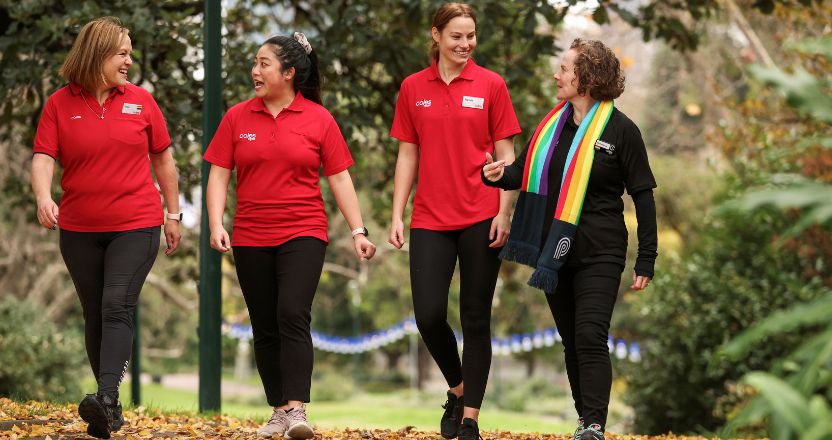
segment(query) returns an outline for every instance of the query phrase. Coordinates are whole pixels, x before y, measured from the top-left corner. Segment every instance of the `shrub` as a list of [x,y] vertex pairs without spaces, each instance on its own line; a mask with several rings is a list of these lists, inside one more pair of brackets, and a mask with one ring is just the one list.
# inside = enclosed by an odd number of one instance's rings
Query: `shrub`
[[72,331],[62,332],[58,331],[53,323],[47,320],[43,313],[27,302],[18,300],[11,296],[7,296],[0,301],[0,383],[0,395],[23,400],[33,399],[38,400],[75,401],[82,395],[79,381],[86,363],[86,356],[81,336]]
[[776,360],[784,357],[802,342],[801,335],[777,334],[739,359],[713,356],[722,344],[777,310],[816,298],[829,290],[817,278],[807,279],[801,267],[806,263],[797,252],[788,252],[770,245],[794,221],[791,215],[769,210],[760,210],[752,214],[725,211],[700,234],[699,241],[677,261],[660,269],[653,285],[638,298],[633,307],[639,316],[642,361],[627,367],[628,384],[627,399],[635,411],[635,431],[646,433],[712,431],[723,425],[730,411],[746,397],[736,392],[736,383],[745,373],[756,370],[768,370]]

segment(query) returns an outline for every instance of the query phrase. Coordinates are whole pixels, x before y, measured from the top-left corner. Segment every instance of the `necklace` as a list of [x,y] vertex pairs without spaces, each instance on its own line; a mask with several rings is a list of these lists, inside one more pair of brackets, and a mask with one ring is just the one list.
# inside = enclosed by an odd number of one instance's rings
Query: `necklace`
[[106,107],[102,105],[102,111],[100,115],[90,106],[82,92],[81,96],[83,100],[86,105],[95,115],[99,117],[99,119],[104,119],[104,115],[106,111]]

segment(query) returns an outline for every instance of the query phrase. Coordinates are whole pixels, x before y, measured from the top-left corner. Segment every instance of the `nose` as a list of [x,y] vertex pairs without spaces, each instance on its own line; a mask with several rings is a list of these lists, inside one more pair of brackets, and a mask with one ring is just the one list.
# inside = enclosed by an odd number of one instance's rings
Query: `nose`
[[129,55],[127,55],[125,62],[125,63],[128,67],[132,65],[133,63],[132,57]]

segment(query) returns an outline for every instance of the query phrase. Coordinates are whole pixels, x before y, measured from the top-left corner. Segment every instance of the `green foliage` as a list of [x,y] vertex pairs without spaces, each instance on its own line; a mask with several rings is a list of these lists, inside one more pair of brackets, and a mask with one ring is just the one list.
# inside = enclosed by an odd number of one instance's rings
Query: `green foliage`
[[[832,438],[832,320],[832,291],[826,288],[826,295],[812,302],[794,305],[788,309],[774,312],[764,320],[726,344],[719,353],[723,356],[735,359],[745,355],[770,339],[795,334],[801,329],[803,341],[793,352],[784,354],[770,369],[770,373],[751,372],[742,379],[760,394],[748,402],[725,429],[726,436],[740,428],[755,427],[767,421],[769,434],[774,438],[809,438],[813,439]],[[745,195],[731,207],[743,212],[756,212],[768,206],[784,209],[797,209],[801,218],[789,229],[789,236],[794,237],[806,230],[813,224],[828,225],[832,217],[832,185],[802,178],[799,183],[773,190],[758,190]],[[778,69],[765,69],[757,68],[754,74],[784,92],[789,103],[809,118],[828,123],[832,118],[829,109],[832,98],[829,93],[828,80],[824,77],[814,77],[801,70],[797,71],[800,81]],[[832,39],[828,38],[804,43],[797,46],[824,56],[828,61],[832,61]],[[828,128],[820,135],[828,141],[831,137]]]
[[528,380],[524,380],[521,382],[507,385],[508,390],[500,402],[500,408],[511,411],[522,412],[530,408],[528,406],[531,402],[535,406],[542,400],[552,398],[563,397],[564,393],[563,389],[559,388],[548,379],[540,376],[536,376]]
[[43,313],[27,302],[8,296],[0,300],[0,381],[0,396],[10,396],[18,399],[51,400],[63,401],[76,399],[81,393],[79,378],[86,364],[86,358],[81,336],[72,332],[59,332],[52,323],[45,318]]
[[714,219],[701,233],[700,242],[683,254],[678,261],[661,267],[651,289],[643,293],[633,306],[640,318],[639,338],[642,342],[642,361],[631,365],[628,375],[628,400],[635,410],[635,431],[644,433],[685,432],[717,429],[724,423],[732,407],[742,398],[733,385],[746,372],[770,368],[776,360],[786,355],[803,340],[795,334],[777,335],[741,358],[712,358],[718,347],[738,333],[760,321],[773,312],[793,304],[811,300],[830,290],[816,278],[808,281],[803,277],[802,261],[798,255],[774,247],[770,244],[792,221],[790,216],[769,209],[752,213],[727,212]]

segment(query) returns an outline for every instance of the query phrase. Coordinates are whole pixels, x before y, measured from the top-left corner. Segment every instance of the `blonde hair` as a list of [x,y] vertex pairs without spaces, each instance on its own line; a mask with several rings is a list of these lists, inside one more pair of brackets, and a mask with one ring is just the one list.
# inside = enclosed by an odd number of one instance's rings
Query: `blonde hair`
[[94,91],[98,85],[105,81],[103,71],[103,61],[108,57],[116,53],[124,37],[128,36],[129,30],[123,26],[120,20],[115,17],[101,17],[88,23],[82,28],[59,71],[60,75],[68,81],[79,85],[89,91]]
[[[435,13],[432,22],[432,27],[437,29],[441,33],[445,27],[453,18],[460,17],[470,17],[476,26],[476,16],[474,10],[470,5],[463,3],[444,3]],[[432,44],[430,50],[430,57],[437,61],[439,60],[439,48],[437,42],[431,39]]]

